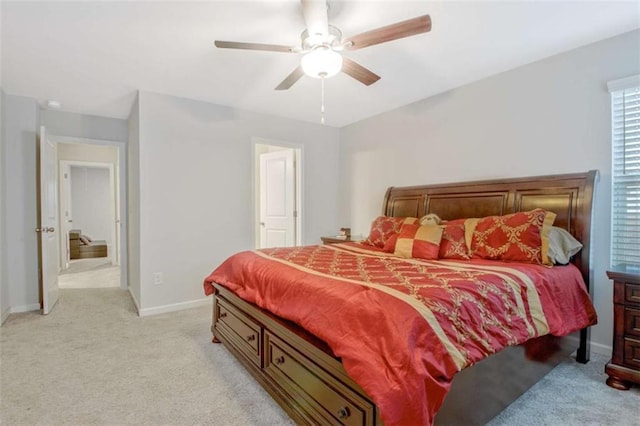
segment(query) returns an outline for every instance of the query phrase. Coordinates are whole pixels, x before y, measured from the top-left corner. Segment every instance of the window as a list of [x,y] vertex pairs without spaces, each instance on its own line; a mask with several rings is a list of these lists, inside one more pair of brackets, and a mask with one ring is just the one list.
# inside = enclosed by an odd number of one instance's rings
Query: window
[[611,265],[626,264],[640,266],[640,75],[608,83],[611,94],[612,110],[612,212]]

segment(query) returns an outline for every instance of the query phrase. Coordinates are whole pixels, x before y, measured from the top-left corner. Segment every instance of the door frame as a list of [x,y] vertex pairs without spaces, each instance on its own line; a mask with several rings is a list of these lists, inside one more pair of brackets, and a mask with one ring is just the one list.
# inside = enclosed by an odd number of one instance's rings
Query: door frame
[[[109,169],[109,190],[110,204],[109,208],[113,207],[114,221],[111,227],[111,238],[113,246],[109,257],[113,265],[119,265],[118,252],[117,220],[116,211],[118,204],[115,177],[114,165],[111,163],[68,160],[59,160],[58,179],[60,184],[60,173],[65,171],[67,167],[79,167]],[[63,210],[65,206],[59,203],[60,228],[62,232],[63,226]],[[65,251],[66,255],[64,260],[61,251],[61,261],[68,265],[69,260],[69,252]],[[64,248],[68,248],[68,235],[64,237],[61,232],[61,239],[66,238]],[[71,188],[67,186],[66,190],[68,190],[67,196],[71,196]],[[59,191],[62,192],[62,185],[59,185]],[[61,249],[64,243],[61,240]],[[69,177],[68,183],[71,182]]]
[[50,138],[58,143],[115,146],[118,152],[118,164],[114,176],[118,176],[116,203],[119,203],[118,209],[120,218],[120,235],[119,239],[120,249],[120,275],[121,277],[120,288],[125,290],[129,288],[128,273],[128,224],[127,220],[128,202],[128,198],[127,163],[128,159],[127,154],[127,143],[119,141],[74,137],[70,136],[50,135]]
[[295,189],[294,191],[296,199],[295,208],[296,213],[295,220],[295,246],[301,246],[304,240],[303,235],[304,212],[303,208],[304,204],[303,195],[304,174],[303,153],[304,146],[299,144],[268,139],[259,137],[252,137],[252,158],[253,158],[251,171],[252,179],[252,201],[254,208],[254,247],[259,249],[260,235],[260,193],[259,188],[260,178],[259,174],[260,160],[258,151],[255,145],[265,145],[288,149],[292,149],[294,152],[295,165],[294,169],[295,181]]

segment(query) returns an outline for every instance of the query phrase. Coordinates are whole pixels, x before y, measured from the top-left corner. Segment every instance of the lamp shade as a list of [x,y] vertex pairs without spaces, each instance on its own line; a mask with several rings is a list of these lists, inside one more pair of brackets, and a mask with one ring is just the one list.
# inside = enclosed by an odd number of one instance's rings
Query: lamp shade
[[334,51],[329,47],[325,46],[319,46],[303,56],[301,62],[301,67],[306,75],[316,78],[325,78],[333,76],[340,72],[342,67],[342,56],[338,53]]

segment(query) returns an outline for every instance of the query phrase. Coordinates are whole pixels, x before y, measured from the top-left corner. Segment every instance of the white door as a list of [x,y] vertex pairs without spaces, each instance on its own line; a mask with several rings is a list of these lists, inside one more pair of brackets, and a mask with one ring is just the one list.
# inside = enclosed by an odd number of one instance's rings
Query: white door
[[39,180],[39,223],[36,229],[40,236],[39,243],[39,265],[42,314],[47,314],[51,312],[58,298],[59,248],[57,234],[58,220],[56,163],[57,157],[56,145],[47,138],[44,125],[40,129],[38,164]]
[[283,151],[260,154],[260,248],[295,246],[295,179],[294,152],[291,148]]

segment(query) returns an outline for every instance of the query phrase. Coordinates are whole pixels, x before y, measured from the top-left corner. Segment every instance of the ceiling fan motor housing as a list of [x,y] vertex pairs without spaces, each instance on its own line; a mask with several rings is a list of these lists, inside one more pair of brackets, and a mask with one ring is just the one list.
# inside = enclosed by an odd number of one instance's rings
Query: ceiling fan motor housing
[[309,51],[318,46],[326,46],[336,50],[341,50],[342,44],[342,32],[336,27],[328,24],[328,34],[325,35],[321,34],[309,34],[309,32],[306,28],[301,35],[301,46],[303,52]]

